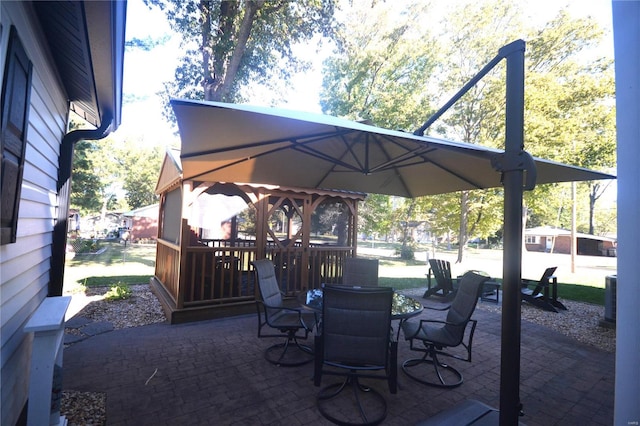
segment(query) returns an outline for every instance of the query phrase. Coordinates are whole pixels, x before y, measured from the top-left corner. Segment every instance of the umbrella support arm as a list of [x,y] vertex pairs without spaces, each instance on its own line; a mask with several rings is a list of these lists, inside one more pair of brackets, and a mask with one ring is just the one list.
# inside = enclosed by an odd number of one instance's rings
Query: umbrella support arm
[[517,40],[507,45],[502,47],[494,58],[468,82],[442,107],[435,113],[418,129],[414,131],[414,135],[423,136],[425,131],[443,114],[487,74],[499,63],[506,58],[512,53],[522,49],[525,41]]

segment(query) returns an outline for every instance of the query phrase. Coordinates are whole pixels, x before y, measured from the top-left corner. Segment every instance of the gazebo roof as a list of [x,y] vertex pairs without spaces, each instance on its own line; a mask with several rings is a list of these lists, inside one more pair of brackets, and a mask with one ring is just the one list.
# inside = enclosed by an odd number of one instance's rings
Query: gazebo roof
[[[180,157],[180,150],[175,148],[169,148],[166,153],[161,169],[155,191],[158,194],[169,191],[182,182],[183,178],[182,167]],[[235,185],[284,191],[305,194],[314,194],[361,200],[365,199],[367,194],[361,192],[342,190],[330,190],[318,189],[300,188],[293,186],[272,185],[256,183],[242,183],[234,182]]]

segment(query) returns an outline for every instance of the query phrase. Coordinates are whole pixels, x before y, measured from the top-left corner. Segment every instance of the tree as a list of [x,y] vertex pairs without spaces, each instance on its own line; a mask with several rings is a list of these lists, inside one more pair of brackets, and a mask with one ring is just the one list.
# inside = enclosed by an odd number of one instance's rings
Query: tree
[[102,205],[101,194],[103,190],[103,186],[99,176],[94,173],[93,158],[92,153],[98,149],[95,142],[91,141],[81,141],[76,144],[74,152],[72,175],[72,184],[70,202],[71,207],[78,210],[82,216],[89,213],[98,211]]
[[[270,1],[176,0],[144,0],[148,6],[158,7],[165,12],[172,28],[181,36],[185,54],[175,73],[175,80],[165,85],[166,91],[164,95],[192,99],[232,102],[244,99],[241,89],[251,83],[260,83],[272,88],[281,79],[287,80],[292,74],[305,68],[307,64],[295,55],[294,45],[311,40],[316,35],[331,36],[333,32],[335,0],[301,0],[294,2],[284,0]],[[166,112],[172,117],[171,111]]]
[[[425,121],[430,104],[442,104],[477,73],[506,44],[519,38],[531,39],[527,53],[525,129],[526,149],[536,155],[587,167],[601,169],[615,164],[612,154],[615,147],[611,139],[613,126],[611,102],[612,85],[606,60],[594,60],[579,66],[577,59],[582,51],[598,40],[599,30],[592,20],[575,20],[563,12],[543,28],[527,28],[520,19],[521,13],[516,2],[459,2],[447,14],[437,43],[447,56],[438,56],[429,47],[437,45],[428,31],[415,38],[403,22],[389,20],[389,16],[402,16],[409,27],[427,28],[425,21],[430,15],[413,2],[405,7],[412,12],[403,16],[402,11],[388,11],[389,5],[377,3],[368,13],[347,15],[345,48],[326,62],[322,101],[323,110],[332,114],[371,120],[375,124],[391,128],[411,128]],[[504,149],[505,71],[503,62],[475,86],[429,129],[431,134]],[[502,191],[498,189],[436,196],[430,214],[432,227],[448,233],[455,229],[459,241],[458,261],[462,261],[464,248],[469,236],[489,236],[500,232],[502,217],[494,212],[502,210]],[[526,195],[528,204],[535,207],[536,220],[547,222],[559,216],[561,201],[554,196],[558,190],[552,185],[545,185]],[[588,147],[575,141],[597,141]],[[588,183],[593,190],[600,190],[596,183]],[[458,214],[451,214],[457,205]],[[597,114],[589,113],[595,108]]]
[[134,209],[154,204],[158,201],[158,197],[155,193],[155,189],[163,158],[162,154],[157,147],[152,148],[131,150],[122,150],[122,156],[121,179],[126,193],[125,198],[128,204],[129,208]]
[[359,204],[359,217],[358,230],[366,235],[379,236],[388,236],[392,228],[393,223],[391,215],[392,209],[391,197],[387,195],[377,194],[369,194],[364,201]]
[[[528,148],[534,155],[543,155],[548,158],[588,168],[608,171],[615,167],[615,87],[611,58],[580,59],[580,54],[597,44],[603,35],[602,30],[589,19],[573,19],[561,10],[558,15],[535,34],[529,46],[529,61],[527,83],[526,129]],[[584,231],[592,234],[596,231],[594,222],[596,203],[608,185],[590,181],[583,184],[588,190],[581,191],[583,203],[588,203],[588,225],[584,226]],[[551,196],[547,200],[556,198]]]
[[428,12],[428,4],[421,2],[412,3],[404,10],[399,10],[395,2],[384,2],[373,5],[363,2],[355,2],[345,15],[347,19],[338,38],[343,41],[332,56],[324,62],[324,75],[320,103],[324,113],[359,120],[367,120],[378,126],[411,131],[419,126],[431,113],[431,99],[426,88],[431,84],[438,48],[427,27],[421,20]]

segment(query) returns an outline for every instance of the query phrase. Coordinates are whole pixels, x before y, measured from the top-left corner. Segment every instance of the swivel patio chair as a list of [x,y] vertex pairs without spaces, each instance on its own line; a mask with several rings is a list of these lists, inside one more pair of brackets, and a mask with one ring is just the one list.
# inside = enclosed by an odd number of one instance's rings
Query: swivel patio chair
[[[449,261],[438,259],[429,259],[429,263],[430,267],[427,276],[427,285],[428,287],[423,296],[423,298],[427,298],[433,295],[451,299],[455,294],[454,284],[456,284],[456,280],[452,278],[451,271],[451,266]],[[432,275],[435,279],[435,283],[432,287]]]
[[[316,352],[314,374],[314,385],[320,387],[322,375],[334,375],[345,376],[344,381],[332,384],[322,388],[317,396],[318,409],[325,418],[337,424],[378,424],[387,417],[387,404],[383,395],[378,391],[360,382],[361,378],[382,379],[387,380],[390,392],[395,394],[397,390],[397,342],[393,340],[391,329],[391,310],[393,289],[385,287],[355,287],[326,285],[324,289],[323,302],[323,319],[321,333],[315,337]],[[341,392],[350,389],[352,392]]]
[[522,279],[521,292],[521,300],[538,307],[544,310],[557,313],[558,309],[567,310],[564,304],[557,300],[557,278],[553,275],[558,267],[550,267],[545,270],[541,278],[537,280]]
[[[285,334],[286,338],[284,342],[272,345],[265,350],[265,360],[280,366],[297,366],[313,362],[313,349],[307,345],[301,344],[299,340],[306,339],[316,323],[315,313],[306,312],[301,308],[291,308],[284,305],[282,295],[276,279],[274,265],[269,259],[263,259],[251,262],[255,268],[256,278],[260,290],[261,300],[256,301],[258,320],[258,337],[281,337]],[[280,332],[278,333],[265,333],[262,328],[267,326]]]
[[[425,354],[420,358],[407,359],[402,366],[403,371],[411,378],[421,383],[433,386],[449,388],[456,387],[463,383],[463,375],[452,366],[441,362],[439,356],[446,356],[471,363],[471,354],[473,337],[477,321],[471,318],[484,284],[490,278],[470,271],[462,277],[459,288],[451,305],[444,308],[424,308],[448,311],[445,320],[436,320],[404,321],[401,326],[406,340],[410,340],[410,349]],[[450,349],[461,345],[464,349],[464,356]],[[431,364],[434,368],[435,378],[428,368],[420,368],[425,364]],[[466,328],[470,322],[471,328],[465,343]]]
[[378,259],[371,259],[363,258],[349,257],[345,259],[343,271],[343,285],[354,286],[378,286],[378,279],[379,263]]

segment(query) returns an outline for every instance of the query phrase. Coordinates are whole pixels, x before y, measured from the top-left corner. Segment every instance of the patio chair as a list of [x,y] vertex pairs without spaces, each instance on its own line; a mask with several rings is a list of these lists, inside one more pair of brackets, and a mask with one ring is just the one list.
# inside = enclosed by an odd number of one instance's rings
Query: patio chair
[[[537,280],[522,279],[521,292],[521,300],[538,307],[544,310],[557,313],[558,309],[567,310],[564,304],[557,300],[557,278],[553,275],[558,267],[550,267],[545,270],[541,278]],[[532,288],[529,286],[535,286]]]
[[391,310],[393,290],[387,287],[355,287],[327,285],[324,289],[322,330],[315,338],[316,352],[314,374],[314,385],[320,387],[323,374],[345,376],[344,381],[329,385],[321,389],[317,396],[318,409],[324,417],[337,424],[377,424],[386,418],[387,404],[383,395],[373,388],[360,383],[361,378],[382,379],[387,380],[390,392],[397,393],[397,341],[394,341],[391,326]]
[[[429,259],[429,264],[430,266],[427,277],[427,283],[428,287],[423,296],[424,299],[434,295],[447,298],[452,298],[455,294],[454,284],[456,284],[456,280],[452,278],[451,271],[451,266],[449,261],[438,259]],[[432,274],[435,279],[435,284],[432,288]]]
[[[304,312],[302,308],[292,308],[284,306],[281,292],[277,282],[273,263],[267,259],[252,261],[260,291],[261,299],[256,301],[258,320],[258,337],[280,337],[284,334],[286,338],[284,342],[272,345],[265,350],[265,360],[280,366],[297,366],[313,362],[313,351],[311,347],[300,343],[298,339],[306,339],[316,323],[315,313]],[[278,333],[265,333],[262,328],[267,326],[280,332]]]
[[371,259],[363,258],[349,257],[345,259],[343,271],[343,285],[356,286],[378,286],[378,276],[379,264],[378,259]]
[[[403,371],[411,378],[421,383],[433,386],[449,388],[456,387],[463,383],[463,375],[451,365],[440,362],[439,356],[446,356],[471,363],[472,343],[477,321],[471,318],[484,284],[490,277],[482,275],[469,271],[461,279],[459,288],[451,305],[444,308],[431,308],[425,305],[425,309],[431,309],[447,311],[446,320],[437,320],[423,319],[419,321],[404,321],[401,326],[406,340],[410,340],[410,349],[425,354],[420,358],[413,358],[405,361],[402,366]],[[434,380],[433,373],[429,373],[429,369],[419,368],[424,364],[432,364],[438,381]],[[464,356],[450,350],[461,345],[465,351]],[[471,322],[471,328],[465,343],[466,328]]]

